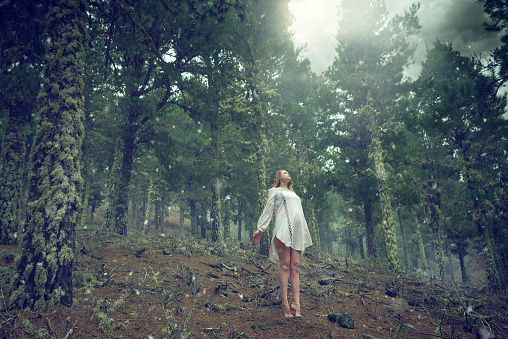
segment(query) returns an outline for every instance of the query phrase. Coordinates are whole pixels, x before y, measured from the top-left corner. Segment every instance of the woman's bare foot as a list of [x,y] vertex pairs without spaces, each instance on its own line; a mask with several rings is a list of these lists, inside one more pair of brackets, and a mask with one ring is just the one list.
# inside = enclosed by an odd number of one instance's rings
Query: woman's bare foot
[[282,308],[284,312],[284,315],[286,318],[293,317],[289,304],[290,303],[282,303]]
[[291,305],[291,309],[295,311],[296,318],[297,317],[301,317],[300,308],[300,304],[295,304],[294,301]]

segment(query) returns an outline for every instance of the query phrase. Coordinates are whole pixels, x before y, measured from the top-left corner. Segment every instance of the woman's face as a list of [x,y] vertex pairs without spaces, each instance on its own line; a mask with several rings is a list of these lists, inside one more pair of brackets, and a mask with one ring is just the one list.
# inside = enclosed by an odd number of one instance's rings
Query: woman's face
[[288,172],[283,170],[282,172],[281,170],[280,177],[280,181],[286,183],[286,184],[290,182],[291,181],[291,177],[289,173]]

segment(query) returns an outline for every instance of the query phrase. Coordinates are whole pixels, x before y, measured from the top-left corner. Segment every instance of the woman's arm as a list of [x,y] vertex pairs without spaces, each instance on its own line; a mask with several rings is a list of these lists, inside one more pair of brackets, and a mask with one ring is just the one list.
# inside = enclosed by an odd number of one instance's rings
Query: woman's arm
[[274,204],[276,195],[276,190],[270,189],[268,192],[268,198],[265,207],[258,220],[257,226],[257,230],[254,235],[252,242],[254,243],[258,243],[263,232],[269,227],[272,217],[274,208]]

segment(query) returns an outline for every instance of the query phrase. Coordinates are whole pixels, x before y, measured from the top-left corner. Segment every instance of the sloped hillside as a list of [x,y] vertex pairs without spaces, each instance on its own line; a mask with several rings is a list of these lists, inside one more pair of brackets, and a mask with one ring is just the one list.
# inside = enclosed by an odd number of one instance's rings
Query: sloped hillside
[[[278,286],[278,268],[259,256],[251,245],[232,243],[217,247],[205,240],[195,240],[174,230],[164,234],[151,233],[149,238],[133,235],[122,237],[96,230],[85,229],[78,232],[78,245],[74,276],[75,290],[75,303],[71,308],[55,307],[34,311],[6,310],[9,291],[6,281],[13,268],[14,246],[1,246],[2,290],[0,327],[3,338],[380,338],[508,338],[508,299],[469,289],[459,288],[435,281],[426,281],[414,276],[393,276],[378,268],[344,259],[321,257],[309,252],[304,256],[301,269],[302,318],[284,318],[281,310]],[[345,312],[353,322],[354,328],[345,328],[337,323]]]

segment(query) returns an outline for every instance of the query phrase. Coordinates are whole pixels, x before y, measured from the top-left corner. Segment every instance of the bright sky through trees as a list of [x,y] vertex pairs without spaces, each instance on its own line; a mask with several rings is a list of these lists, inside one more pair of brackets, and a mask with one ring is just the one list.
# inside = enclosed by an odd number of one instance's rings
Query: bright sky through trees
[[[420,0],[421,6],[418,15],[422,28],[415,42],[418,46],[416,53],[416,64],[406,72],[413,78],[417,78],[425,53],[425,44],[430,45],[438,38],[444,42],[451,42],[454,48],[466,55],[484,53],[500,46],[500,37],[496,34],[488,34],[484,29],[483,24],[488,18],[477,0]],[[330,65],[333,60],[336,42],[334,37],[337,29],[337,9],[340,4],[340,0],[292,0],[289,5],[295,20],[292,27],[295,37],[296,46],[307,44],[307,50],[304,54],[311,61],[313,70],[319,74]],[[390,15],[401,14],[413,3],[418,2],[413,0],[386,0],[386,5]]]
[[337,29],[338,11],[337,7],[341,2],[337,0],[292,0],[289,5],[295,20],[294,25],[290,28],[294,31],[295,42],[298,47],[307,43],[307,50],[305,54],[309,59],[315,72],[320,73],[326,69],[333,60],[336,42],[334,37]]

